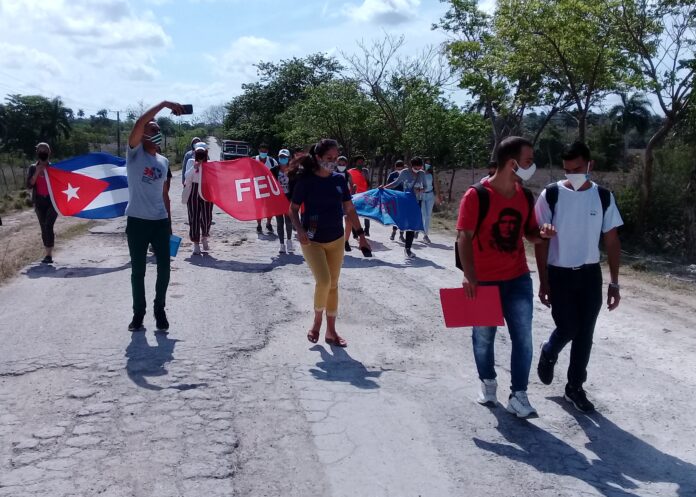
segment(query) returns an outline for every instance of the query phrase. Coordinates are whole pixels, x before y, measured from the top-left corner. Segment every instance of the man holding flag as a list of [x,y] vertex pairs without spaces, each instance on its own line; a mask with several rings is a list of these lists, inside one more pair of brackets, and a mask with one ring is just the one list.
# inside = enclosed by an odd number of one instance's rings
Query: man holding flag
[[183,113],[183,107],[177,103],[164,101],[145,112],[135,123],[129,138],[129,146],[127,154],[127,168],[129,200],[126,208],[127,224],[126,231],[132,269],[131,278],[133,301],[133,318],[128,331],[141,331],[146,310],[145,283],[146,261],[148,246],[152,243],[157,262],[156,290],[154,304],[154,314],[158,331],[167,331],[169,326],[165,311],[166,293],[170,276],[169,240],[171,228],[168,211],[165,201],[167,175],[169,168],[168,160],[157,152],[157,148],[162,141],[162,135],[154,117],[165,108],[171,109],[173,114],[178,115]]

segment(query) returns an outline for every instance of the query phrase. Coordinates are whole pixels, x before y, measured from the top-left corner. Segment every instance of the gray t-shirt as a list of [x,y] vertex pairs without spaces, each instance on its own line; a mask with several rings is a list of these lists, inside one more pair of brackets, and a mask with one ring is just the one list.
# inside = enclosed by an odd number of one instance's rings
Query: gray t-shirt
[[163,190],[169,168],[168,160],[160,154],[152,155],[144,150],[141,143],[137,147],[128,149],[127,158],[127,172],[129,196],[129,201],[125,212],[126,216],[149,220],[158,220],[167,219],[168,215],[163,198]]
[[425,173],[421,170],[415,173],[410,169],[403,169],[391,187],[395,188],[402,185],[404,192],[413,192],[418,200],[422,200],[422,195],[426,182]]

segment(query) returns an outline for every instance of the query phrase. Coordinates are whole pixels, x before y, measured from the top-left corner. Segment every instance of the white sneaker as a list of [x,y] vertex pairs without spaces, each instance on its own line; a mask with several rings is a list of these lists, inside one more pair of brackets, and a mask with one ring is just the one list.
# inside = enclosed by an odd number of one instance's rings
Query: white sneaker
[[290,253],[294,253],[294,249],[292,240],[290,239],[288,239],[287,242],[287,251]]
[[200,245],[198,243],[194,243],[193,246],[192,254],[195,255],[201,255]]
[[511,392],[506,410],[520,418],[526,418],[532,415],[536,415],[537,411],[532,407],[528,399],[527,393],[524,391]]
[[477,399],[477,402],[482,405],[497,405],[497,379],[485,379],[481,381],[481,390]]
[[282,243],[280,245],[279,253],[281,254],[285,254],[287,253],[286,249],[286,245]]
[[204,251],[208,251],[209,249],[209,242],[207,237],[203,237],[202,240],[202,248]]

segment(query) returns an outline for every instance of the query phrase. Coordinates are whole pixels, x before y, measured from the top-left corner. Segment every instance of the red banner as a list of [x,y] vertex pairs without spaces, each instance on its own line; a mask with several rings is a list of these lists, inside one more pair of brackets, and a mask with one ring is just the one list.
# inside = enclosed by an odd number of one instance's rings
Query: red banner
[[263,164],[253,158],[242,158],[237,160],[208,162],[202,166],[201,183],[201,197],[208,201],[212,202],[237,220],[248,221],[266,218],[288,213],[289,203],[281,187],[269,169]]

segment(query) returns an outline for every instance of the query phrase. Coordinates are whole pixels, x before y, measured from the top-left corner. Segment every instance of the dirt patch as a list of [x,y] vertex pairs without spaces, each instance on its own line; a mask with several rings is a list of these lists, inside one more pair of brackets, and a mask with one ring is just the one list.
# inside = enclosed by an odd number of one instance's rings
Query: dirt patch
[[[39,225],[33,210],[27,210],[21,212],[13,213],[8,216],[3,216],[3,225],[0,229],[2,236],[0,243],[0,285],[16,275],[20,269],[33,261],[40,259],[43,253],[43,246],[41,240]],[[71,217],[59,217],[55,225],[56,241],[55,254],[60,255],[61,243],[66,240],[85,233],[95,222]]]

